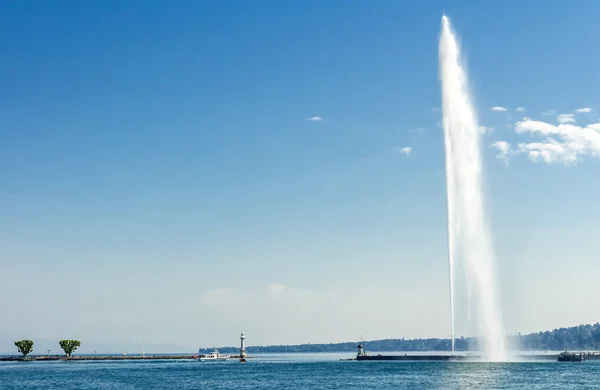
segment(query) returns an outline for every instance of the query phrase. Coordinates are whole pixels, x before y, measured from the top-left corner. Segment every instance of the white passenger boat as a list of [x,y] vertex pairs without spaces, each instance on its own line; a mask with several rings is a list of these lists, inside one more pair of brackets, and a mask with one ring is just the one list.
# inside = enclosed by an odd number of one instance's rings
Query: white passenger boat
[[225,361],[230,359],[230,355],[226,355],[220,354],[218,350],[216,348],[214,351],[206,355],[200,355],[195,359],[202,362],[209,361]]

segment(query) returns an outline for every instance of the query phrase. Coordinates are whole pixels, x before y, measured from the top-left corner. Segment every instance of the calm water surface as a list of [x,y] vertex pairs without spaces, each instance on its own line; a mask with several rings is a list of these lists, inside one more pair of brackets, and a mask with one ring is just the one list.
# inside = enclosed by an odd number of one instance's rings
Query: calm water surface
[[506,363],[442,362],[373,362],[339,361],[349,355],[320,354],[316,355],[289,355],[261,355],[244,365],[236,361],[222,362],[167,361],[63,362],[18,362],[0,363],[0,389],[225,389],[460,389],[600,389],[600,362],[567,363],[549,362]]

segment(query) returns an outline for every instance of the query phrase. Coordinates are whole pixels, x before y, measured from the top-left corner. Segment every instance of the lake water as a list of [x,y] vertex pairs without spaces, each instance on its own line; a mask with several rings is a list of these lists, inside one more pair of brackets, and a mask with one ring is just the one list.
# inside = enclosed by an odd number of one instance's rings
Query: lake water
[[0,362],[0,389],[190,389],[404,389],[600,389],[600,362],[591,361],[579,363],[537,362],[515,363],[435,362],[373,362],[339,361],[340,358],[349,358],[349,354],[271,354],[258,356],[244,365],[236,361],[220,362],[170,361],[30,362]]

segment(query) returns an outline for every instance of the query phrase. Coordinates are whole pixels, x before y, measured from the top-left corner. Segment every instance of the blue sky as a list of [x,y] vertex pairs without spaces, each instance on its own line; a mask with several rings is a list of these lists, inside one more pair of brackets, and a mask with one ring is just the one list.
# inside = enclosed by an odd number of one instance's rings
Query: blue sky
[[[82,340],[82,350],[135,344],[143,337],[158,349],[174,345],[187,348],[236,343],[238,331],[246,330],[249,344],[321,342],[366,338],[446,336],[449,330],[443,137],[440,127],[437,43],[442,13],[446,11],[461,38],[481,125],[491,129],[484,136],[486,194],[497,253],[507,331],[522,332],[597,321],[600,317],[595,276],[600,270],[595,254],[600,186],[594,178],[598,175],[600,98],[597,94],[600,28],[596,22],[600,2],[580,1],[485,2],[378,2],[304,1],[153,2],[115,1],[4,2],[0,11],[0,86],[0,276],[1,350],[11,351],[14,338],[49,340],[74,337]],[[566,282],[581,289],[576,302],[558,293]],[[468,334],[470,326],[458,318],[458,332]]]

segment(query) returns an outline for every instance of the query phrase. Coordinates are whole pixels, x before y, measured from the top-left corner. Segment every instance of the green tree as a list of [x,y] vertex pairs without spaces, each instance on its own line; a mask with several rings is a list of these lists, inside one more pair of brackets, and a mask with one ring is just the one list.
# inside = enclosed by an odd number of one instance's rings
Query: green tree
[[591,336],[595,344],[595,346],[597,349],[600,345],[600,325],[596,324],[593,329],[591,333]]
[[19,352],[23,354],[24,361],[29,353],[33,352],[33,348],[34,342],[30,340],[19,340],[21,341],[17,341],[14,343],[17,348]]
[[76,340],[60,340],[59,343],[60,346],[66,354],[67,358],[71,357],[72,353],[80,346],[80,341]]

